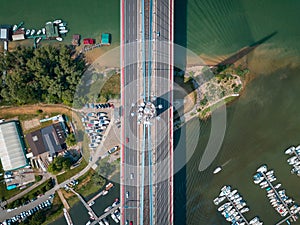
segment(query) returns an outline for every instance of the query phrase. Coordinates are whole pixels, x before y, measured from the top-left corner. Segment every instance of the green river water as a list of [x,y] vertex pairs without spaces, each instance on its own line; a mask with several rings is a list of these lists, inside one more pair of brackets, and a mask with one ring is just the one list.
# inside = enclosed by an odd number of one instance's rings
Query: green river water
[[[251,73],[252,80],[247,86],[241,97],[227,107],[227,128],[221,150],[212,165],[204,172],[198,172],[198,166],[210,133],[210,120],[201,123],[201,128],[197,149],[192,158],[180,172],[175,175],[175,224],[216,225],[229,224],[217,211],[212,201],[224,184],[229,184],[238,189],[249,205],[251,211],[245,215],[249,219],[258,214],[265,225],[274,224],[281,218],[270,205],[266,197],[265,191],[254,185],[252,181],[252,175],[260,164],[265,163],[274,170],[278,180],[286,190],[287,194],[300,203],[300,194],[299,190],[300,178],[290,174],[290,168],[286,162],[287,157],[283,153],[285,149],[291,145],[300,144],[300,87],[300,65],[299,61],[300,51],[300,34],[299,23],[300,1],[296,0],[189,0],[177,0],[175,4],[175,39],[177,43],[185,46],[199,55],[208,56],[216,62],[223,60],[240,49],[252,44],[274,32],[277,34],[248,54],[247,60]],[[101,32],[111,32],[115,43],[119,42],[119,1],[91,0],[87,2],[77,0],[30,1],[2,0],[0,11],[1,24],[14,24],[24,20],[26,26],[37,28],[49,20],[60,18],[68,22],[71,33],[79,33],[87,37],[98,38]],[[83,222],[81,218],[83,208],[77,204],[71,211],[72,218],[76,225]],[[222,172],[213,177],[212,172],[215,167],[227,163]],[[63,218],[52,225],[66,224]],[[186,125],[191,131],[194,120]]]

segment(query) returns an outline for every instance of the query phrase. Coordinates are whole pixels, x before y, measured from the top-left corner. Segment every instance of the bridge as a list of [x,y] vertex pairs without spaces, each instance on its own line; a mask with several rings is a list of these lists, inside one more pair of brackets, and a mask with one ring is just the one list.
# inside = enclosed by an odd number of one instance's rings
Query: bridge
[[121,0],[121,92],[122,114],[121,120],[122,126],[121,137],[122,141],[121,150],[121,188],[120,194],[121,204],[121,224],[125,224],[131,221],[135,224],[146,225],[150,224],[173,225],[173,96],[173,0]]

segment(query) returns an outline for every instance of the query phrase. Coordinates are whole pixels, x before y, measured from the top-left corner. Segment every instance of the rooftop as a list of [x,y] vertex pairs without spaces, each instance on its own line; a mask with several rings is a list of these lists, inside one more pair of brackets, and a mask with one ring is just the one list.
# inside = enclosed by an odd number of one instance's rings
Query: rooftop
[[4,171],[14,170],[23,167],[27,166],[27,161],[25,157],[25,149],[22,142],[22,137],[20,137],[20,128],[17,122],[15,121],[10,121],[12,122],[1,123],[0,126],[0,156],[2,164]]

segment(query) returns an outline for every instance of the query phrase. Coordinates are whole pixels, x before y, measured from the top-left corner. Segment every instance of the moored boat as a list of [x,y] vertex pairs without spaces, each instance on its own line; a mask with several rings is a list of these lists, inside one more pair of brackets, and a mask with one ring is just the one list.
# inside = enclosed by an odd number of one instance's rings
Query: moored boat
[[35,34],[35,30],[34,29],[30,31],[32,32],[30,34],[31,36]]
[[29,36],[28,35],[30,34],[30,30],[28,29],[27,28],[25,35]]
[[40,30],[38,30],[37,33],[37,35],[40,35],[42,31]]
[[54,24],[58,24],[62,22],[62,20],[58,20],[60,19],[53,21]]
[[285,154],[287,154],[291,155],[296,148],[293,146],[289,148],[285,151]]
[[265,165],[263,165],[257,169],[257,172],[262,172],[260,173],[265,172],[267,171],[267,166]]
[[16,23],[13,27],[13,31],[16,31],[17,27]]
[[56,37],[57,42],[58,41],[62,41],[63,39],[60,37]]
[[42,37],[38,37],[40,38],[37,38],[36,43],[39,43],[42,39]]
[[59,30],[59,33],[64,34],[68,32],[68,30]]
[[219,165],[213,172],[213,174],[215,174],[219,173],[222,169],[221,165],[220,167]]
[[45,34],[46,34],[46,29],[44,28],[42,28],[42,33]]

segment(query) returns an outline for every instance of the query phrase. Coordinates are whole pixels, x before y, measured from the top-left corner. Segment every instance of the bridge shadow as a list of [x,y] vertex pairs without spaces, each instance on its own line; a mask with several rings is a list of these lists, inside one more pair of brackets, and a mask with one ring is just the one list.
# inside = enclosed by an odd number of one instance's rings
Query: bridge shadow
[[[174,154],[173,160],[174,172],[174,188],[173,192],[174,194],[173,205],[174,225],[181,225],[186,224],[186,217],[187,211],[186,207],[187,197],[186,195],[187,191],[187,186],[186,179],[187,175],[185,166],[180,171],[176,172],[176,169],[182,160],[186,160],[186,147],[182,147],[181,151],[175,151],[179,138],[175,137],[181,137],[187,135],[183,128],[179,128],[174,133],[173,146],[174,146],[173,150]],[[174,64],[179,68],[174,68],[174,76],[181,75],[181,70],[185,70],[186,66],[187,54],[186,50],[187,44],[187,0],[182,0],[178,1],[174,1],[174,43],[183,47],[177,49],[175,46],[174,53]],[[175,119],[181,115],[173,106],[174,111],[173,115]],[[180,155],[176,154],[179,152]]]
[[247,55],[256,48],[267,41],[278,33],[277,31],[276,31],[272,33],[263,38],[258,41],[253,43],[248,46],[241,49],[236,53],[233,55],[218,63],[213,70],[214,73],[216,74],[221,72],[227,68],[228,66],[233,64],[242,58]]

